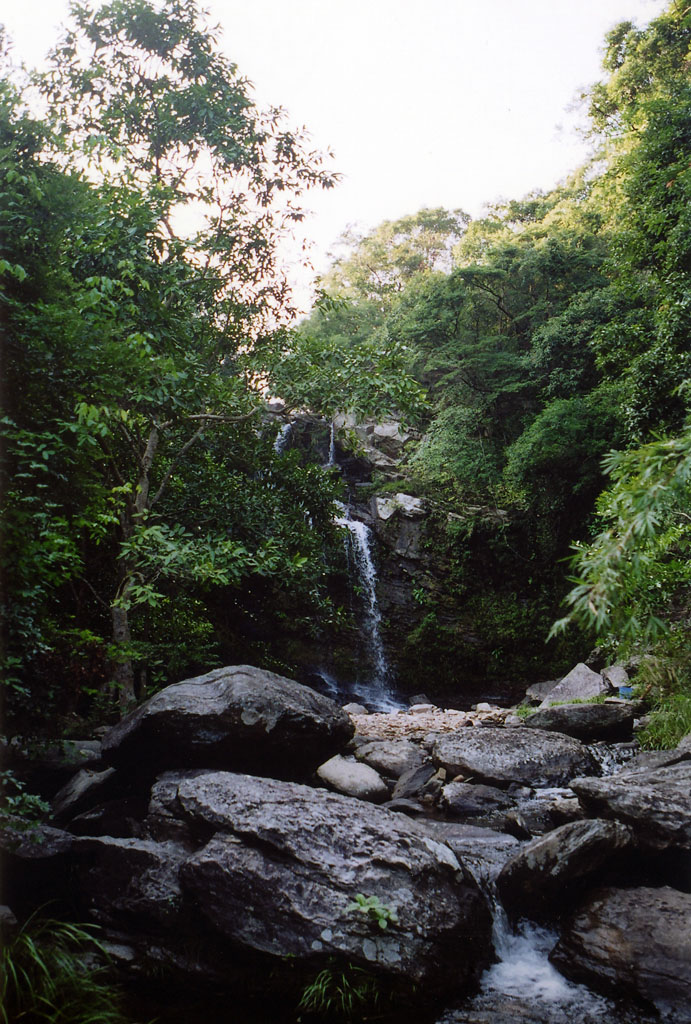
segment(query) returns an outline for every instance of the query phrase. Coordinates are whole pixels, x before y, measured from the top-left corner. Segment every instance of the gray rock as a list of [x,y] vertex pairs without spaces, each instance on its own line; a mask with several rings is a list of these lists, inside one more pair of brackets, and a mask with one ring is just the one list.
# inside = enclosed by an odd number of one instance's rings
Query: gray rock
[[445,842],[478,881],[493,881],[496,877],[506,861],[520,849],[521,842],[513,836],[492,829],[469,824],[428,820],[416,822],[417,827],[426,831],[435,838]]
[[556,702],[580,700],[605,694],[609,691],[609,687],[600,674],[592,671],[583,663],[579,663],[551,690],[542,702],[541,707],[546,707]]
[[363,705],[355,702],[351,702],[343,706],[343,710],[350,715],[365,715],[369,714],[368,709]]
[[[180,783],[177,799],[182,810],[198,827],[216,830],[216,835],[181,868],[184,889],[196,906],[220,933],[242,948],[318,963],[334,956],[441,990],[461,987],[487,958],[490,926],[487,908],[478,890],[447,846],[411,830],[409,821],[372,805],[300,785],[217,772]],[[398,921],[383,931],[372,917],[350,907],[356,894],[378,898],[382,907],[396,911]]]
[[506,729],[499,727],[484,727],[480,729],[464,729],[440,736],[434,745],[433,754],[435,763],[445,768],[451,777],[458,776],[501,786],[516,782],[528,785],[558,785],[566,783],[586,766],[593,772],[595,764],[590,754],[578,740],[561,734],[533,729]]
[[645,848],[659,850],[675,847],[691,850],[691,762],[684,761],[666,767],[625,771],[606,778],[579,778],[572,781],[571,786],[579,798],[587,813],[620,821],[634,828],[638,842]]
[[78,900],[91,917],[100,923],[121,930],[144,930],[168,928],[177,941],[182,898],[179,876],[180,865],[189,856],[189,851],[174,842],[160,843],[145,839],[103,836],[76,839],[74,845],[75,861],[79,875]]
[[441,798],[442,805],[448,814],[461,818],[470,818],[484,816],[490,812],[505,809],[512,806],[513,801],[505,791],[487,785],[456,782],[452,782],[443,787]]
[[441,783],[436,778],[436,766],[430,761],[426,761],[418,767],[409,769],[402,774],[395,786],[392,795],[392,799],[397,800],[402,799],[406,800],[410,799],[417,800],[426,797],[436,797],[441,790]]
[[634,709],[629,703],[615,703],[613,704],[570,704],[541,708],[524,720],[525,727],[559,732],[587,742],[599,740],[616,741],[630,739],[633,733]]
[[527,702],[542,702],[548,695],[558,684],[559,680],[548,680],[533,684],[527,688],[526,693]]
[[397,779],[406,771],[420,767],[424,760],[424,756],[417,745],[406,739],[386,741],[373,741],[360,745],[355,752],[355,757],[388,778]]
[[377,771],[368,765],[340,755],[336,755],[317,768],[317,776],[331,788],[342,794],[375,803],[381,803],[389,798],[389,789]]
[[615,856],[632,847],[633,837],[631,830],[619,823],[599,820],[589,820],[566,824],[530,842],[505,864],[497,880],[497,888],[507,910],[516,915],[550,917],[562,911],[566,902],[572,898],[584,882],[597,876],[605,864],[612,863]]
[[646,1001],[663,1014],[670,1014],[679,1022],[690,1020],[691,994],[691,895],[668,888],[601,889],[590,897],[567,928],[551,957],[562,972],[574,980],[594,983]]
[[116,792],[116,769],[109,768],[99,772],[88,769],[81,769],[55,796],[52,801],[53,815],[56,821],[65,821],[105,799]]
[[630,681],[629,674],[623,665],[617,664],[608,666],[603,669],[601,674],[604,680],[608,685],[611,690],[617,690],[622,686],[628,686]]
[[248,666],[223,668],[167,687],[127,716],[103,738],[103,756],[107,762],[141,776],[177,768],[235,768],[278,777],[300,778],[308,775],[329,757],[343,749],[355,730],[348,715],[333,701],[302,685],[272,673]]

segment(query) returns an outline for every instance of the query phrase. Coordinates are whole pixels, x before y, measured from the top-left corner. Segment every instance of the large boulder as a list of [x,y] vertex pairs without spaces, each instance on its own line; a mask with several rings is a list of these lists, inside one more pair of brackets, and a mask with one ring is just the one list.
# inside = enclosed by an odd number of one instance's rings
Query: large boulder
[[620,823],[598,820],[588,820],[566,824],[524,845],[503,867],[497,879],[497,888],[507,910],[517,915],[548,917],[562,911],[587,880],[591,880],[624,851],[631,848],[633,841],[632,831]]
[[633,827],[640,846],[648,849],[659,850],[675,847],[691,851],[691,761],[683,761],[665,767],[627,771],[605,778],[580,778],[573,780],[571,784],[587,813],[617,820]]
[[103,757],[109,764],[139,776],[177,768],[217,768],[248,771],[261,775],[292,779],[305,777],[347,744],[354,731],[350,718],[336,703],[307,687],[267,671],[248,666],[223,668],[167,687],[124,718],[103,738]]
[[450,778],[460,776],[465,779],[506,787],[513,782],[534,786],[549,786],[565,784],[587,766],[587,770],[594,771],[596,766],[592,756],[578,740],[561,734],[534,729],[507,729],[499,727],[484,727],[472,729],[463,729],[454,733],[440,736],[434,744],[433,755],[435,763],[444,768]]
[[679,1023],[690,1020],[691,996],[691,895],[668,888],[600,889],[591,896],[566,929],[552,956],[553,961],[569,978],[624,992],[630,997],[637,996]]
[[528,727],[563,733],[586,742],[603,741],[615,742],[630,739],[633,732],[635,706],[628,702],[600,704],[567,704],[541,708],[525,719],[524,724]]
[[559,682],[552,688],[542,701],[541,707],[546,707],[559,702],[589,699],[609,692],[610,687],[600,673],[595,672],[583,663],[579,663]]
[[[491,954],[489,912],[479,890],[446,845],[410,830],[405,819],[375,806],[297,784],[216,772],[180,782],[175,802],[195,829],[214,833],[207,843],[181,866],[183,891],[200,914],[236,946],[277,957],[320,962],[335,957],[440,990],[459,988],[472,977]],[[366,913],[352,906],[359,895],[379,909]]]

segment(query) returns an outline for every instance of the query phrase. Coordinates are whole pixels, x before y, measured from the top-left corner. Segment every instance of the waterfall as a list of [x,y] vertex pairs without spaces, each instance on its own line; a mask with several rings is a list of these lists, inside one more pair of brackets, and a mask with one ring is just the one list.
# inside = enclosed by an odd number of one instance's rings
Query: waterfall
[[277,454],[281,454],[287,446],[292,430],[293,425],[290,421],[281,426],[274,442],[274,449]]
[[343,514],[334,521],[349,532],[347,551],[352,560],[357,580],[362,592],[363,608],[361,627],[371,665],[372,673],[366,690],[359,686],[361,697],[379,710],[392,710],[400,708],[400,703],[395,700],[390,687],[390,670],[387,662],[381,635],[381,614],[378,603],[376,589],[376,572],[372,557],[371,546],[371,532],[365,523],[352,519],[344,507]]
[[[547,1024],[645,1024],[650,1020],[647,1016],[631,1015],[630,1009],[623,1009],[614,1001],[591,991],[586,986],[569,981],[549,962],[549,954],[556,944],[558,936],[555,931],[523,918],[513,930],[497,894],[494,882],[498,867],[489,865],[477,867],[464,860],[488,899],[493,917],[492,937],[497,961],[485,971],[480,982],[480,992],[465,1003],[463,1008],[471,1011],[468,1020],[480,1020],[478,1013],[483,1012],[482,1020],[489,1019],[497,1011],[502,1021],[510,1019],[537,1021]],[[466,1019],[461,1014],[449,1017],[449,1023]]]

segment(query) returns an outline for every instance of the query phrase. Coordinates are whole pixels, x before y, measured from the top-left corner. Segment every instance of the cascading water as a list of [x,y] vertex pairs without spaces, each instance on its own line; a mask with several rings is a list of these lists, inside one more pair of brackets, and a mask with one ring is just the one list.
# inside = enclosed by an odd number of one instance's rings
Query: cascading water
[[289,441],[293,426],[292,422],[287,422],[281,426],[274,442],[274,449],[277,454],[281,454],[285,449]]
[[527,1024],[650,1024],[650,1017],[593,992],[585,986],[571,982],[558,972],[548,958],[558,939],[556,932],[527,920],[521,920],[513,930],[493,885],[499,865],[474,865],[464,860],[488,899],[493,915],[493,943],[497,960],[484,974],[480,983],[480,993],[463,1005],[443,1016],[437,1024],[475,1024],[481,1020],[523,1021]]
[[333,422],[331,424],[330,432],[329,455],[327,464],[326,465],[328,469],[336,466],[335,426]]
[[376,593],[376,572],[372,556],[371,541],[371,532],[366,524],[351,517],[346,508],[334,522],[348,531],[346,550],[361,592],[363,611],[360,626],[369,660],[371,674],[365,687],[360,682],[352,691],[378,710],[394,710],[402,707],[392,693],[390,682],[391,673],[387,662],[381,634],[381,616]]

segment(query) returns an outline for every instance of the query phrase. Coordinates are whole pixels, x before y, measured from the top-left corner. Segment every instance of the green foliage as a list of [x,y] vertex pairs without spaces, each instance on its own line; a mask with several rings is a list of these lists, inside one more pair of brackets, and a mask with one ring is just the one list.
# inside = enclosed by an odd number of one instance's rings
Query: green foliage
[[351,964],[346,967],[340,967],[334,964],[320,971],[312,982],[305,987],[297,1009],[321,1019],[331,1019],[348,1021],[362,1020],[364,1015],[377,1011],[381,1002],[381,983],[370,973],[364,969]]
[[576,546],[573,564],[578,573],[568,599],[571,609],[569,615],[554,625],[553,633],[562,629],[572,621],[591,626],[601,634],[613,633],[623,645],[632,646],[649,643],[668,630],[664,618],[669,605],[687,599],[691,583],[691,571],[688,554],[691,537],[691,425],[678,437],[655,440],[637,449],[609,454],[604,465],[613,483],[598,501],[598,516],[606,525],[590,543]]
[[26,791],[25,783],[16,777],[13,771],[4,768],[0,773],[0,824],[4,821],[14,829],[31,830],[50,812],[50,805],[39,796]]
[[0,1023],[12,1024],[23,1020],[48,1024],[126,1024],[127,1018],[118,1010],[119,997],[107,976],[104,951],[94,936],[92,928],[54,920],[31,917],[3,946],[0,956]]
[[649,724],[636,736],[643,749],[674,749],[683,738],[691,733],[691,692],[672,693],[660,699],[658,704],[652,710]]
[[[323,411],[412,409],[422,401],[419,385],[401,373],[405,355],[394,345],[365,344],[355,352],[346,338],[324,345],[286,326],[293,312],[277,253],[282,233],[301,217],[300,198],[309,187],[331,187],[335,178],[278,109],[260,111],[238,69],[221,54],[195,0],[114,0],[95,9],[78,2],[71,5],[70,23],[38,82],[47,102],[47,123],[32,120],[8,75],[0,87],[0,178],[4,198],[0,219],[0,298],[6,325],[3,406],[3,576],[7,579],[5,663],[10,715],[30,708],[37,681],[73,637],[88,632],[108,653],[106,677],[91,688],[118,691],[124,706],[136,696],[136,678],[157,679],[218,649],[218,627],[204,611],[223,590],[265,589],[264,613],[276,617],[282,590],[304,598],[306,619],[325,601],[323,542],[313,530],[330,522],[334,486],[317,471],[277,457],[268,439],[266,393],[283,396],[288,406]],[[185,606],[197,609],[189,640],[170,658],[155,633],[156,609],[182,623]],[[52,687],[69,686],[71,659],[65,657]]]
[[394,925],[399,923],[397,911],[385,904],[375,895],[366,896],[359,892],[354,898],[353,902],[346,907],[346,912],[356,912],[361,914],[366,918],[374,923],[382,930],[386,930],[390,924]]

